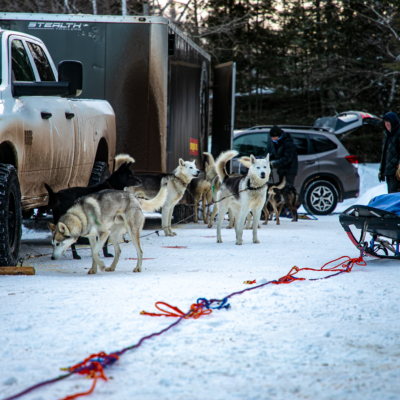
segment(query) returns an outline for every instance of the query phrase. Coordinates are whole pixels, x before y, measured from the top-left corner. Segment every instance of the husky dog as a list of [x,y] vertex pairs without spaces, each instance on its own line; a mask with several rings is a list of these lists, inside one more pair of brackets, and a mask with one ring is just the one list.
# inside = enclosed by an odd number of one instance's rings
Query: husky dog
[[[58,192],[54,192],[50,186],[45,183],[45,187],[49,195],[48,204],[47,208],[52,210],[53,217],[53,221],[56,225],[61,216],[65,214],[70,207],[72,207],[76,200],[81,197],[107,189],[123,190],[126,186],[137,186],[141,184],[141,182],[133,173],[130,167],[135,161],[133,158],[125,154],[115,156],[114,171],[105,181],[98,184],[86,187],[74,187],[62,190]],[[82,259],[77,253],[74,243],[72,246],[73,259]],[[103,252],[105,257],[112,257],[112,255],[108,253],[107,245],[104,245]]]
[[172,214],[175,206],[183,196],[188,185],[192,179],[198,177],[200,172],[196,167],[195,162],[185,161],[183,159],[179,159],[179,166],[170,174],[146,175],[136,175],[136,177],[142,181],[141,187],[129,187],[125,189],[139,197],[149,199],[154,198],[162,186],[166,183],[168,193],[166,201],[162,208],[162,229],[164,230],[165,236],[174,236],[177,234],[171,230],[171,226]]
[[292,213],[293,217],[292,221],[296,223],[298,219],[297,212],[297,205],[298,195],[296,189],[291,185],[285,187],[286,181],[284,176],[282,182],[275,186],[270,186],[268,190],[267,200],[264,206],[265,220],[264,224],[268,224],[268,202],[272,206],[274,213],[275,211],[277,225],[280,225],[279,217],[281,213],[282,209],[284,205],[289,208]]
[[194,198],[194,222],[198,224],[198,210],[199,202],[202,201],[203,220],[205,224],[208,224],[209,214],[210,214],[209,207],[212,203],[212,189],[210,183],[206,179],[206,174],[202,171],[199,175],[198,179],[192,180],[191,184],[190,191]]
[[265,159],[257,159],[251,154],[250,159],[251,165],[247,175],[239,177],[229,177],[225,168],[227,162],[239,153],[232,150],[221,154],[216,161],[216,170],[221,182],[221,187],[217,195],[217,201],[220,201],[219,208],[219,214],[217,230],[217,243],[222,243],[221,232],[222,222],[228,208],[231,208],[235,216],[236,244],[242,245],[243,226],[249,211],[252,211],[253,217],[253,242],[258,244],[257,233],[257,229],[260,218],[261,211],[266,199],[266,189],[270,173],[269,153]]
[[[89,237],[92,255],[92,267],[87,274],[96,274],[98,265],[102,271],[114,271],[119,259],[121,252],[119,245],[119,240],[122,234],[128,233],[137,252],[138,260],[136,267],[132,272],[141,272],[142,266],[142,257],[143,253],[140,246],[140,236],[145,220],[142,210],[149,212],[159,209],[164,203],[167,197],[167,188],[164,184],[156,197],[151,200],[140,200],[132,194],[126,191],[106,190],[81,198],[60,219],[56,225],[49,222],[48,226],[52,233],[53,253],[51,259],[55,260],[59,259],[69,246],[76,242],[79,236]],[[104,264],[97,255],[109,236],[115,250],[115,257],[110,267],[106,268]]]

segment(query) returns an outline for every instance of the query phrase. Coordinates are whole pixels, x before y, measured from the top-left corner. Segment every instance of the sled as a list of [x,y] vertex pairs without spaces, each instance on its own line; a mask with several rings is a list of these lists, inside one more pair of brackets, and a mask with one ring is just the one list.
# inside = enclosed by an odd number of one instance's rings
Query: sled
[[[400,241],[400,193],[377,196],[367,205],[355,205],[350,207],[339,215],[339,221],[353,244],[360,250],[360,256],[368,256],[381,259],[387,258],[392,259],[400,259],[400,251],[399,247]],[[358,241],[349,227],[353,226],[361,231],[359,240]],[[371,236],[370,242],[366,241],[366,235],[368,232]]]

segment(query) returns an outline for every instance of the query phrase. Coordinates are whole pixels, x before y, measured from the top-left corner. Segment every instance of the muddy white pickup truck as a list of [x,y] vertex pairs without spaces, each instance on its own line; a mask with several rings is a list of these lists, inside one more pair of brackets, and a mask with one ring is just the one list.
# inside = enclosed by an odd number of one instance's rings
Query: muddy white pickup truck
[[80,100],[74,99],[82,92],[82,64],[76,61],[62,61],[56,68],[44,43],[35,37],[17,32],[0,30],[0,65],[1,69],[0,98],[0,266],[17,265],[21,238],[22,214],[29,215],[34,208],[39,208],[47,205],[47,192],[43,183],[49,184],[55,191],[74,186],[84,186],[98,182],[108,174],[113,165],[116,143],[115,115],[109,102],[101,100]]

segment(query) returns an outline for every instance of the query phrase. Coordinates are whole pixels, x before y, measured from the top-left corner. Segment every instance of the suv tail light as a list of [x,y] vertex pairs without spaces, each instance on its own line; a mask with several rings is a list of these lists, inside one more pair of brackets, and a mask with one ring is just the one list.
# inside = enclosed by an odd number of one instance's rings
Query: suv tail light
[[354,167],[358,168],[358,156],[352,155],[350,155],[345,157],[347,161],[353,165]]

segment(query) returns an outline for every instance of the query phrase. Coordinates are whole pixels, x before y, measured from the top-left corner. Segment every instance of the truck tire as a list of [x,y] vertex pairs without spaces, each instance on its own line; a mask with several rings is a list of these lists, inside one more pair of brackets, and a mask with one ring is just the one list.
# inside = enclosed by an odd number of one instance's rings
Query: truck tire
[[324,180],[318,180],[311,183],[306,189],[304,197],[304,207],[308,213],[318,215],[328,215],[332,213],[335,209],[337,205],[338,199],[338,194],[337,190],[333,184],[328,181]]
[[17,172],[13,165],[6,164],[0,164],[0,266],[17,266],[21,243],[22,227],[22,218],[21,195],[19,182]]
[[96,161],[94,163],[91,175],[88,186],[91,186],[102,182],[106,180],[110,175],[108,164],[104,162]]

